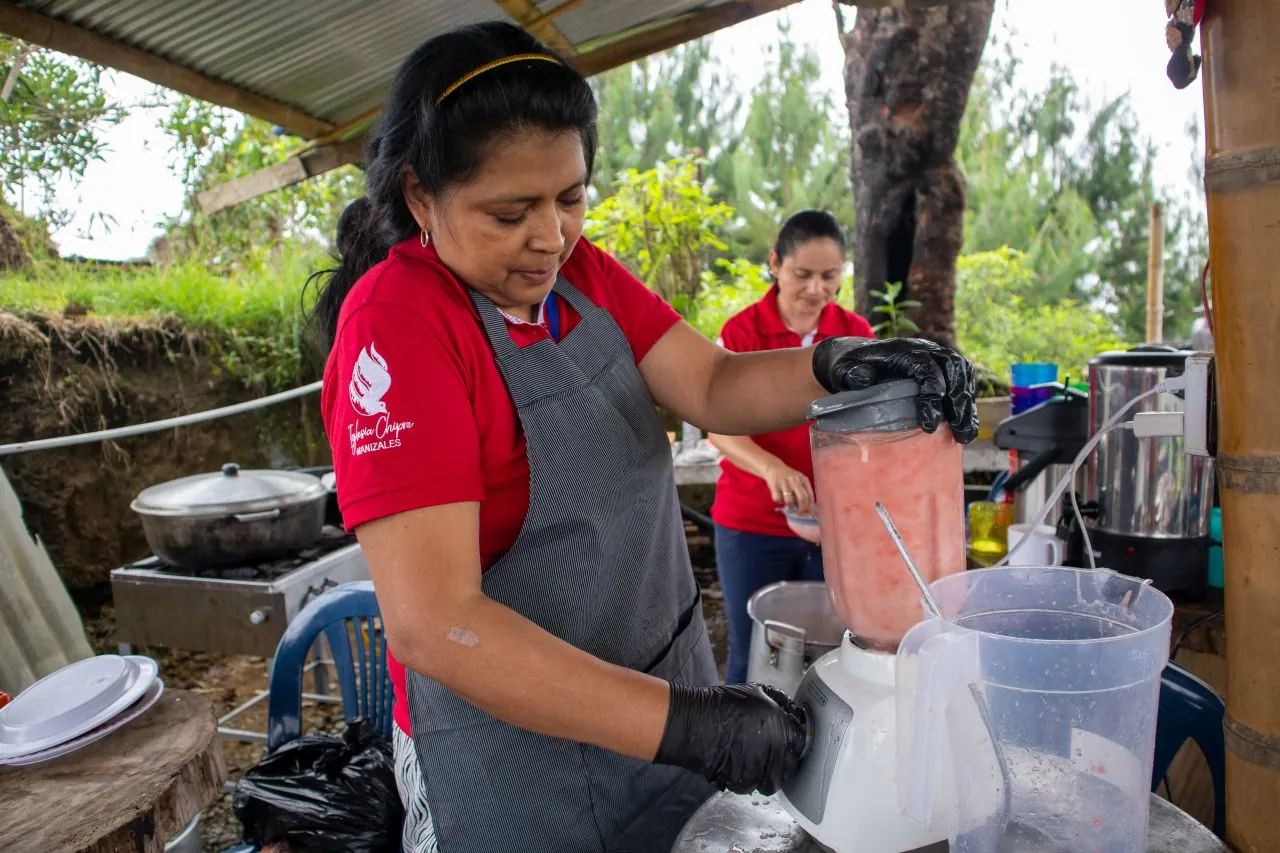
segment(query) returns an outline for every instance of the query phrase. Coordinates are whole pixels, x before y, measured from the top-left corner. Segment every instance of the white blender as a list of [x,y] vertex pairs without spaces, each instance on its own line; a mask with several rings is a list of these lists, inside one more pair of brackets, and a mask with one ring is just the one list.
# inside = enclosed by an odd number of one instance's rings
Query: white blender
[[966,570],[962,451],[944,424],[932,435],[922,432],[917,415],[918,383],[900,380],[861,391],[838,394],[813,403],[810,412],[817,503],[822,509],[821,535],[826,582],[835,608],[848,629],[839,648],[817,660],[802,679],[795,698],[808,710],[812,731],[811,745],[797,775],[780,791],[782,804],[808,834],[836,853],[944,853],[957,820],[954,784],[949,773],[939,779],[928,826],[911,819],[899,810],[895,672],[897,643],[922,617],[920,593],[877,514],[876,502],[885,504],[927,583]]

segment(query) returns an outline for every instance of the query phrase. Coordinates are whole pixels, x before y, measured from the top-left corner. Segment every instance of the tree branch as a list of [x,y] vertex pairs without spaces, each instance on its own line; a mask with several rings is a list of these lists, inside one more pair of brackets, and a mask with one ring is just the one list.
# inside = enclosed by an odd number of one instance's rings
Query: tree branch
[[7,103],[20,73],[33,49],[33,45],[24,42],[22,49],[16,57],[0,90],[0,103]]

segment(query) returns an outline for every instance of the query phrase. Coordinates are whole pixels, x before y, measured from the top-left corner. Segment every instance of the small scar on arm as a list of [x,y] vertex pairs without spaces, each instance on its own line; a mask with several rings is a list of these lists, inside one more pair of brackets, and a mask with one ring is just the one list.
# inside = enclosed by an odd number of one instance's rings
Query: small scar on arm
[[461,627],[451,627],[446,637],[451,641],[465,647],[472,648],[478,645],[480,641],[478,635],[472,631]]

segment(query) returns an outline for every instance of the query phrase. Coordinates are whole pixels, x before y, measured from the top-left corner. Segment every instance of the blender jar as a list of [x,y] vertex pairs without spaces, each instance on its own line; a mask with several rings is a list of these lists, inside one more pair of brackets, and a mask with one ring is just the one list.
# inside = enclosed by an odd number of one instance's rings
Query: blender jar
[[892,653],[905,633],[924,617],[920,594],[875,510],[877,500],[886,506],[927,583],[966,569],[962,450],[944,423],[931,436],[920,428],[916,405],[918,382],[902,380],[817,400],[809,409],[817,505],[822,506],[821,540],[825,580],[835,608],[860,647]]

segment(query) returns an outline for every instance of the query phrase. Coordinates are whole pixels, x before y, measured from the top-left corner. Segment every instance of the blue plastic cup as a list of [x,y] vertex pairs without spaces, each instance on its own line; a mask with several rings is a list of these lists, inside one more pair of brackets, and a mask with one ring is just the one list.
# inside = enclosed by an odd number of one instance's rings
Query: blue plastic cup
[[1047,363],[1022,363],[1013,365],[1011,369],[1013,387],[1028,388],[1041,384],[1056,382],[1058,378],[1059,365]]
[[1011,414],[1019,414],[1048,400],[1054,395],[1055,390],[1047,388],[1032,390],[1034,386],[1056,382],[1058,377],[1058,368],[1057,364],[1041,363],[1022,363],[1012,365]]

